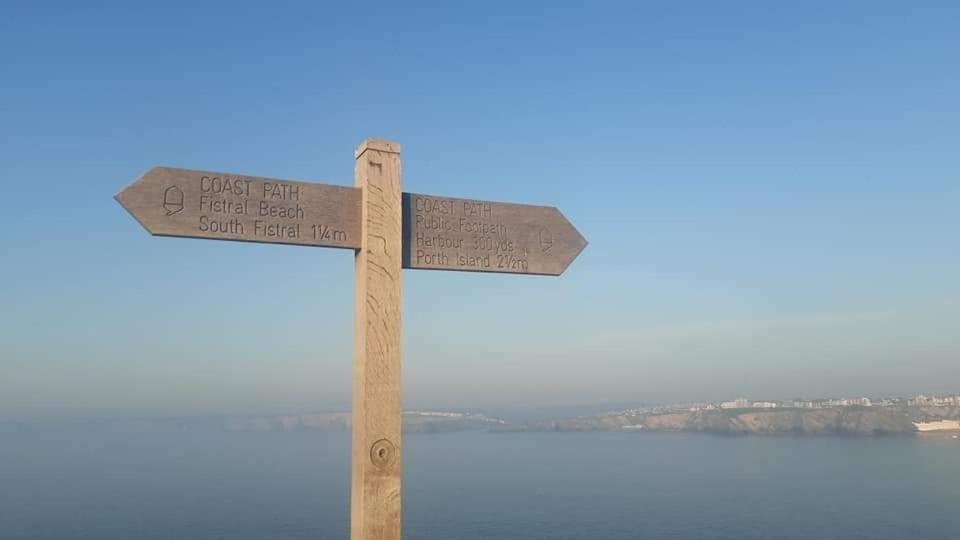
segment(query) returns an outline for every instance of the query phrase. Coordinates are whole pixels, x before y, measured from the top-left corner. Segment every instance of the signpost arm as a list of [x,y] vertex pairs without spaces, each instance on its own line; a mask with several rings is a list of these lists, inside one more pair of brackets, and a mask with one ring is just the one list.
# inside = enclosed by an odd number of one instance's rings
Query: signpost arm
[[399,540],[401,536],[401,402],[400,372],[402,225],[400,148],[397,144],[381,140],[365,140],[355,151],[355,186],[361,189],[361,245],[355,256],[355,327],[352,428],[351,540]]

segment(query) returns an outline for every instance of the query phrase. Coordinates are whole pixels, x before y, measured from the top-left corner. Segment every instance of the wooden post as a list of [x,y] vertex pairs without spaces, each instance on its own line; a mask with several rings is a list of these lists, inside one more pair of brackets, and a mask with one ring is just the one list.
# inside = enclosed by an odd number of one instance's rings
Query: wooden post
[[365,140],[355,151],[355,185],[361,189],[361,246],[355,257],[355,328],[352,429],[351,540],[398,540],[401,536],[401,399],[400,372],[402,228],[401,179],[400,148],[398,144],[380,140]]
[[116,199],[153,235],[335,247],[355,250],[355,326],[352,428],[351,540],[399,540],[401,536],[401,268],[561,275],[588,243],[556,208],[401,193],[400,145],[388,141],[367,139],[355,149],[355,188],[196,170],[155,167],[116,195]]

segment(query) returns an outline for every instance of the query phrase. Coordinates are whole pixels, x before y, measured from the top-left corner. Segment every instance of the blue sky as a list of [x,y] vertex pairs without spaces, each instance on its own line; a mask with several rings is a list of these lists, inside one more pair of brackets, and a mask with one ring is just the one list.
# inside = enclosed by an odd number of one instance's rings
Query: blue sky
[[0,184],[6,196],[0,218],[0,416],[248,413],[342,409],[349,405],[352,319],[352,257],[346,251],[149,237],[111,196],[154,164],[351,185],[354,147],[365,137],[385,137],[403,145],[404,189],[420,193],[558,206],[591,243],[561,279],[416,271],[404,272],[404,401],[410,407],[500,407],[608,402],[959,391],[960,387],[960,211],[960,69],[960,7],[950,2],[903,2],[437,3],[103,3],[93,4],[7,3],[0,18]]

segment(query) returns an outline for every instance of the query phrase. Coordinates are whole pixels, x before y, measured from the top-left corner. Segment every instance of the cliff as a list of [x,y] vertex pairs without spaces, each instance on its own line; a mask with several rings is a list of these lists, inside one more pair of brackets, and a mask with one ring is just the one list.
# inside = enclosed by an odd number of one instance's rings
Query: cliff
[[911,434],[917,431],[913,422],[923,419],[957,417],[960,411],[943,408],[915,408],[845,407],[825,409],[785,409],[771,410],[747,409],[696,411],[641,415],[621,415],[615,414],[563,419],[529,424],[517,429],[523,431],[673,431],[710,433],[731,435],[762,434],[829,435],[868,435]]

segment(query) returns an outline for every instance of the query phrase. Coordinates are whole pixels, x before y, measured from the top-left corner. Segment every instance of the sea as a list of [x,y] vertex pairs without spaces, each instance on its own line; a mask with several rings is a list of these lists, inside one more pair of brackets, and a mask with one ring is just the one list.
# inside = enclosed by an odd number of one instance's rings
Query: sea
[[[403,535],[405,539],[554,539],[577,540],[630,539],[960,539],[960,441],[946,437],[886,437],[874,438],[746,436],[742,437],[657,433],[508,433],[460,432],[407,435],[404,440]],[[290,539],[345,539],[349,537],[349,432],[226,432],[221,430],[99,426],[95,429],[63,428],[26,429],[0,433],[0,538],[29,540]]]

